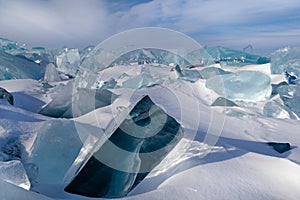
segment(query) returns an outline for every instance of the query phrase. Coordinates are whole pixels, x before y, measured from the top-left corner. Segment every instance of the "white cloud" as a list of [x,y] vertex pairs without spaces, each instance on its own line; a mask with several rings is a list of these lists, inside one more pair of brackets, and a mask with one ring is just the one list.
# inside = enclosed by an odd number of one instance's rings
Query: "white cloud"
[[[249,0],[245,1],[235,0],[154,0],[149,2],[137,4],[133,6],[123,6],[125,2],[120,3],[111,1],[87,0],[83,1],[77,0],[18,0],[12,1],[0,0],[0,37],[4,37],[32,44],[39,44],[47,46],[61,46],[65,44],[69,46],[82,46],[92,43],[97,43],[111,35],[130,28],[149,26],[156,26],[174,29],[190,35],[202,43],[213,45],[218,45],[227,44],[231,46],[244,46],[248,42],[256,45],[269,47],[273,43],[279,45],[292,45],[290,44],[300,45],[299,39],[296,38],[299,34],[300,7],[299,0],[288,0],[284,1],[272,0]],[[125,7],[119,9],[117,5]],[[129,7],[129,10],[123,9]]]

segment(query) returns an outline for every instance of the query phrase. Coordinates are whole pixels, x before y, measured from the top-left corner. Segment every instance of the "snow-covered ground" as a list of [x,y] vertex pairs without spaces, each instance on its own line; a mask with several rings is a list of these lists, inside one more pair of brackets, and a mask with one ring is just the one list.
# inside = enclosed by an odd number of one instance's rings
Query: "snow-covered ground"
[[[79,100],[85,106],[91,103],[89,94],[83,99],[77,96],[74,91],[69,91],[69,99],[63,97],[68,95],[63,88],[71,84],[76,86],[83,84],[75,79],[49,83],[28,79],[0,81],[0,87],[4,88],[14,96],[14,105],[10,105],[4,98],[0,100],[0,199],[90,199],[85,197],[68,193],[64,191],[65,186],[69,183],[80,159],[79,155],[84,155],[93,152],[93,145],[103,144],[106,131],[114,119],[119,120],[119,115],[123,110],[135,104],[143,94],[149,95],[152,101],[183,126],[184,136],[170,153],[123,199],[253,199],[300,199],[300,136],[299,132],[300,124],[296,117],[293,119],[286,110],[276,115],[278,118],[267,117],[264,108],[266,103],[273,100],[283,104],[278,94],[270,97],[272,91],[271,84],[277,84],[285,80],[284,75],[272,75],[269,63],[261,65],[247,65],[243,67],[230,67],[214,65],[234,74],[229,76],[231,82],[239,80],[238,71],[258,71],[270,79],[256,80],[254,84],[269,84],[268,88],[256,92],[259,96],[257,102],[253,96],[239,96],[235,99],[230,99],[237,105],[232,107],[216,106],[210,105],[221,95],[206,87],[207,80],[203,79],[194,80],[186,70],[181,73],[168,66],[147,64],[143,65],[116,66],[103,70],[98,76],[98,82],[115,79],[116,84],[108,85],[106,89],[117,96],[109,105],[103,105],[70,119],[54,118],[42,115],[37,112],[48,105],[51,112],[51,101],[56,99],[54,106],[73,111]],[[2,178],[6,170],[1,171],[1,164],[10,160],[21,160],[30,181],[29,191],[27,186],[22,188],[18,182],[22,172],[16,173],[9,178]],[[287,143],[291,144],[291,149],[282,153],[277,152],[268,142]],[[202,67],[189,70],[201,71]],[[243,88],[245,95],[248,88]],[[100,87],[106,87],[101,82]],[[96,96],[93,92],[92,99]],[[108,155],[112,157],[117,155]]]

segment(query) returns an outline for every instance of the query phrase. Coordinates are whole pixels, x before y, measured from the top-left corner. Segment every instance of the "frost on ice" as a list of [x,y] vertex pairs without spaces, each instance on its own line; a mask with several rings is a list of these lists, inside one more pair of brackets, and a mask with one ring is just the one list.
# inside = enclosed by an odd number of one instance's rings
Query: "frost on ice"
[[240,71],[240,72],[215,76],[207,80],[206,85],[207,88],[211,89],[219,95],[230,100],[236,100],[251,101],[255,102],[262,101],[269,99],[272,91],[272,88],[270,84],[271,80],[268,76],[260,72],[256,71]]
[[149,97],[145,96],[138,102],[130,112],[129,115],[121,124],[111,135],[107,141],[96,151],[77,175],[65,189],[65,191],[76,194],[92,197],[101,197],[110,198],[123,197],[141,181],[142,181],[151,170],[162,161],[165,156],[172,150],[179,141],[183,135],[183,130],[178,122],[173,118],[167,115],[162,109],[155,105]]

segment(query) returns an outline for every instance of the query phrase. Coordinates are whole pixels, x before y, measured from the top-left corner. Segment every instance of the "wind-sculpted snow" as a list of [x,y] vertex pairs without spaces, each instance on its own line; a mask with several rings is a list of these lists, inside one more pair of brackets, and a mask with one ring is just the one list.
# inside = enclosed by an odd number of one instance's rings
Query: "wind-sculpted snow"
[[254,71],[240,71],[240,72],[215,76],[207,80],[206,87],[211,89],[219,95],[233,101],[238,100],[258,102],[259,101],[264,101],[270,98],[271,92],[272,92],[272,88],[270,84],[271,80],[268,76],[260,72]]

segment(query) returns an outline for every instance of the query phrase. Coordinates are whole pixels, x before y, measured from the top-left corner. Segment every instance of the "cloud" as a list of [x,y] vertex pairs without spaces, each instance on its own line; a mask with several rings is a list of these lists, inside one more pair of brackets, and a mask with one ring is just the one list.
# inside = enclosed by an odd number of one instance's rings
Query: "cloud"
[[160,0],[126,1],[120,0],[114,1],[84,0],[18,0],[12,1],[0,0],[0,37],[5,37],[33,44],[39,44],[47,46],[56,46],[65,44],[69,46],[83,46],[92,43],[98,43],[111,35],[128,29],[149,26],[155,26],[173,29],[189,35],[204,45],[226,45],[230,47],[241,48],[249,43],[260,48],[278,47],[288,45],[300,45],[299,37],[300,27],[299,23],[300,19],[300,5],[298,0],[279,1],[275,0],[253,0],[249,1],[231,0],[224,1],[220,0]]
[[38,44],[39,43],[50,46],[54,46],[67,44],[80,45],[88,40],[86,38],[96,38],[103,39],[110,34],[106,27],[110,27],[110,17],[102,2],[95,0],[87,0],[83,1],[77,0],[62,0],[58,1],[54,0],[22,0],[10,1],[0,0],[0,16],[1,36],[13,39],[17,39],[34,44]]

